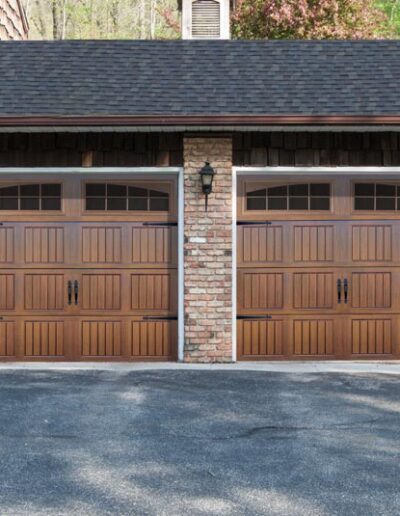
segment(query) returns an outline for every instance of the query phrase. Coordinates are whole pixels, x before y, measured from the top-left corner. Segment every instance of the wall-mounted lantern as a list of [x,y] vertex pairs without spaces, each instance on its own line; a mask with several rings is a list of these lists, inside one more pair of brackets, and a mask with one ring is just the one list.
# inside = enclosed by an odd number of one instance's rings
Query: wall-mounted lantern
[[205,209],[207,212],[208,204],[208,196],[212,191],[212,186],[213,180],[215,173],[214,169],[211,166],[209,162],[206,162],[202,169],[200,170],[200,174],[202,186],[202,192],[206,195],[205,202]]

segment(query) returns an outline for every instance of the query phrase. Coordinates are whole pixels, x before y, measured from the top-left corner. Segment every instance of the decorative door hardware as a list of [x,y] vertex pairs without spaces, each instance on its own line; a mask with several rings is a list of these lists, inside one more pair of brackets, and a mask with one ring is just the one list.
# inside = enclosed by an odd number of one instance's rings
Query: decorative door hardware
[[75,305],[78,305],[79,286],[79,284],[77,280],[75,280],[74,283],[74,293]]
[[338,304],[341,304],[341,294],[342,284],[341,279],[338,279],[337,282],[337,296]]
[[71,305],[72,301],[72,281],[68,281],[67,285],[68,299],[68,305]]
[[344,303],[347,304],[348,302],[348,278],[344,279]]

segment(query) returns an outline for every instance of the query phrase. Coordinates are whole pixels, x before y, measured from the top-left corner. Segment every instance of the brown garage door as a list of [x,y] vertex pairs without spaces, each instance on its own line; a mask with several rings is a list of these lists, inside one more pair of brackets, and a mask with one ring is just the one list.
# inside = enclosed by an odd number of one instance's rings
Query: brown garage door
[[119,360],[150,359],[160,360],[175,359],[177,347],[177,253],[176,186],[173,178],[152,181],[132,180],[117,176],[111,181],[93,175],[86,179],[82,177],[33,180],[16,181],[12,179],[0,183],[0,358],[7,360],[82,360],[86,359]]
[[261,180],[257,177],[239,180],[237,246],[237,310],[238,358],[243,359],[380,359],[400,358],[399,334],[400,290],[400,184],[389,180],[370,181],[357,177],[304,177],[300,180]]

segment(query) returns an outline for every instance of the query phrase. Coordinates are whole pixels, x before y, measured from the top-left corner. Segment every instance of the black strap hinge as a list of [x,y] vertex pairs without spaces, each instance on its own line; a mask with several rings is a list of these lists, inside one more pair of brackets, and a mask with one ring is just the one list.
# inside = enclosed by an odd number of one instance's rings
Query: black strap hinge
[[238,315],[237,318],[237,320],[267,320],[272,319],[272,316],[270,315]]
[[146,321],[175,321],[179,319],[175,316],[143,316],[143,320]]
[[238,221],[237,224],[239,226],[258,225],[272,225],[272,222],[270,221]]
[[173,227],[177,226],[177,222],[143,222],[142,224],[143,226],[154,227]]

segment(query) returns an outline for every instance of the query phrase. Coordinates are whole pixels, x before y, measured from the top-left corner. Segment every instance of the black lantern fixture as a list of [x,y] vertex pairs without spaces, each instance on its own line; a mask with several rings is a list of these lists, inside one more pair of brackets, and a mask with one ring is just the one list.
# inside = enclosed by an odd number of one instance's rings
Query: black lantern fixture
[[202,169],[200,170],[200,174],[202,186],[202,192],[206,195],[205,202],[205,209],[207,212],[208,204],[208,196],[212,191],[212,186],[213,180],[215,173],[214,169],[211,166],[209,162],[206,162]]

